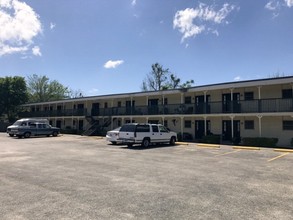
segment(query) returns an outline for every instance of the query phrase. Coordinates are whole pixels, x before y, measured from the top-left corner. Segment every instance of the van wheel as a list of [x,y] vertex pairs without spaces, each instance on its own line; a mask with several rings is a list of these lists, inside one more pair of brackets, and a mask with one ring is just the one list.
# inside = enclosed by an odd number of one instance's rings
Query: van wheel
[[172,145],[175,145],[176,139],[175,137],[171,137],[170,142],[169,141],[170,145],[174,146]]
[[9,134],[10,137],[14,137],[14,134]]
[[143,141],[141,145],[141,146],[145,148],[149,146],[150,144],[150,140],[148,138],[144,138],[146,139],[143,139]]
[[32,135],[31,134],[30,132],[26,132],[25,134],[24,132],[24,138],[28,138]]
[[127,144],[128,147],[132,147],[134,145],[132,144]]

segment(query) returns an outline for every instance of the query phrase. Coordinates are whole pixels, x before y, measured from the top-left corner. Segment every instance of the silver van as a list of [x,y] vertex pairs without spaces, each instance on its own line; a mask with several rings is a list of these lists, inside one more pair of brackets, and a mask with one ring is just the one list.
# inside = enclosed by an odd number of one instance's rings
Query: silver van
[[49,124],[49,123],[48,119],[31,118],[23,118],[25,119],[20,119],[16,121],[13,125],[9,126],[8,126],[6,131],[9,135],[9,136],[13,137],[15,133],[11,132],[12,129],[22,127],[29,127],[30,125],[38,122],[41,123]]

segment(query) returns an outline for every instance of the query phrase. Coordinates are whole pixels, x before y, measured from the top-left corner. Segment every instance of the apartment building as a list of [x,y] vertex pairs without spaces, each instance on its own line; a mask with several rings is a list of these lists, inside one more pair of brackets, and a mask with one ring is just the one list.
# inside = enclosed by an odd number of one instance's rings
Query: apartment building
[[278,146],[289,146],[293,136],[293,76],[289,77],[283,77],[244,81],[232,82],[200,86],[182,89],[130,93],[95,96],[38,103],[32,103],[24,105],[25,112],[20,113],[20,117],[35,117],[48,118],[51,124],[62,129],[72,129],[83,132],[89,135],[99,132],[113,129],[126,123],[132,122],[147,123],[145,122],[160,123],[181,134],[187,134],[195,140],[200,139],[204,136],[210,134],[217,134],[221,135],[223,141],[230,141],[236,137],[274,137],[279,139]]

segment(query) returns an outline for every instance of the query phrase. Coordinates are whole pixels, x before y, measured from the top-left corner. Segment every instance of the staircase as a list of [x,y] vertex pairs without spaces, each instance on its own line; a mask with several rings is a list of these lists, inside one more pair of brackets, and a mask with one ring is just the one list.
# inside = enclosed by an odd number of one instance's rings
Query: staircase
[[89,124],[85,130],[82,135],[86,136],[101,135],[105,135],[106,133],[106,131],[104,129],[110,125],[112,121],[112,118],[110,117],[107,118],[102,125],[100,125],[98,120],[95,119],[91,116],[86,116],[86,120],[90,123]]

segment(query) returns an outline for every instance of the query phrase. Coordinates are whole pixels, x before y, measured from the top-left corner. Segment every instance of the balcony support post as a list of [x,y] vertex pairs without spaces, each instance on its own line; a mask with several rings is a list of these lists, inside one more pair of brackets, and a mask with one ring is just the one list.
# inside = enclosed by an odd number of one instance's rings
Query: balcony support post
[[230,116],[231,120],[231,135],[233,141],[234,135],[234,117],[236,116],[232,115]]
[[181,116],[180,118],[181,124],[180,122],[181,126],[180,124],[181,137],[183,137],[183,132],[184,134],[183,130],[184,126],[184,117]]
[[261,120],[263,116],[259,115],[257,115],[259,122],[259,137],[262,137],[262,125]]
[[207,136],[207,125],[206,120],[207,122],[207,118],[208,117],[204,116],[204,128],[205,136]]

